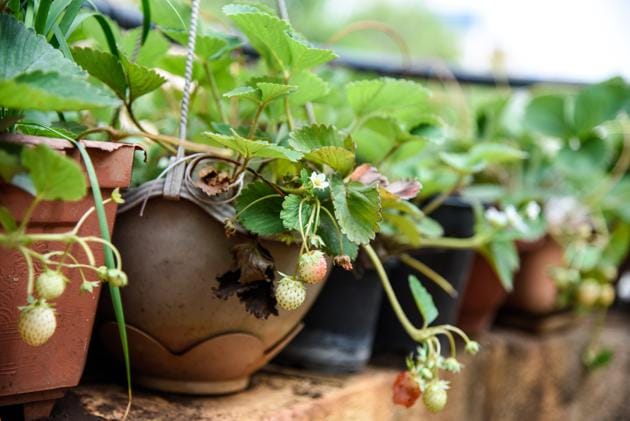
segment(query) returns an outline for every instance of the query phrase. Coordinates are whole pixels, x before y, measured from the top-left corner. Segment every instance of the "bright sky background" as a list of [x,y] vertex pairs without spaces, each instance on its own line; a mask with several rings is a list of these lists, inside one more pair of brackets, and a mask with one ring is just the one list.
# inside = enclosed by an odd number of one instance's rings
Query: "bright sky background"
[[420,0],[332,0],[327,4],[337,14],[347,14],[368,2],[384,2],[392,7],[403,6],[424,5],[455,26],[460,37],[461,63],[465,69],[473,71],[489,71],[494,50],[500,49],[504,56],[504,63],[510,75],[595,81],[615,75],[622,75],[630,80],[630,0]]

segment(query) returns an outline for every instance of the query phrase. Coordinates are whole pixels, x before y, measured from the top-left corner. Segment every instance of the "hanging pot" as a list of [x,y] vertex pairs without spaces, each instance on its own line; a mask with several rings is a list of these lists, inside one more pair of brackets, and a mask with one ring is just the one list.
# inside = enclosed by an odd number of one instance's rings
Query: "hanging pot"
[[[433,282],[400,262],[389,273],[392,285],[402,307],[409,318],[416,326],[420,326],[422,322],[417,306],[409,289],[408,280],[409,275],[415,275],[431,295],[440,314],[432,324],[454,324],[457,319],[457,313],[469,275],[474,254],[473,250],[463,250],[428,248],[416,250],[411,255],[421,261],[449,281],[458,293],[457,297],[452,297]],[[375,344],[375,351],[386,353],[406,354],[414,350],[417,345],[407,334],[402,327],[386,299],[382,301]],[[474,235],[474,216],[472,206],[457,197],[451,197],[430,215],[443,227],[445,236],[460,238],[467,238]]]
[[[196,165],[213,158],[197,156],[189,162],[185,170],[169,172],[168,178],[150,182],[126,194],[127,201],[120,211],[113,241],[120,250],[129,279],[129,285],[121,291],[127,325],[133,380],[146,387],[172,392],[198,394],[220,394],[241,390],[247,387],[249,376],[276,355],[301,329],[300,321],[313,302],[322,285],[307,285],[307,301],[297,310],[289,312],[280,309],[279,314],[260,319],[248,312],[242,302],[234,295],[224,300],[217,297],[218,278],[233,269],[232,249],[237,245],[251,243],[254,239],[240,232],[228,239],[225,235],[222,221],[235,215],[232,206],[227,204],[238,192],[242,179],[219,199],[208,200],[195,185],[194,177]],[[263,240],[259,244],[270,253],[278,272],[293,273],[298,257],[298,247],[287,246],[279,242]],[[101,325],[101,336],[109,350],[121,357],[116,324],[112,321]]]
[[[63,295],[55,300],[58,323],[55,333],[47,343],[39,347],[32,347],[23,342],[17,331],[18,307],[26,304],[27,267],[20,253],[0,248],[0,406],[18,404],[24,404],[24,419],[37,419],[48,416],[56,399],[62,397],[67,389],[77,385],[82,374],[94,320],[100,287],[90,294],[80,293],[81,276],[77,270],[64,271],[70,282]],[[125,187],[130,183],[134,146],[104,142],[82,141],[92,160],[103,196],[107,197],[115,187]],[[83,215],[95,203],[89,191],[84,199],[74,202],[47,201],[40,204],[33,213],[28,226],[28,232],[60,233],[70,231]],[[31,195],[11,185],[0,183],[0,205],[8,208],[19,221],[32,201]],[[72,144],[64,140],[22,135],[2,135],[1,140],[28,145],[44,144],[79,161],[79,154]],[[85,222],[78,233],[83,236],[101,236],[97,218],[91,215]],[[39,252],[60,250],[61,244],[42,242],[35,245]],[[116,204],[108,204],[105,209],[110,232],[114,223]],[[102,247],[92,246],[97,266],[103,264]],[[71,251],[80,261],[85,262],[85,255],[75,246]]]

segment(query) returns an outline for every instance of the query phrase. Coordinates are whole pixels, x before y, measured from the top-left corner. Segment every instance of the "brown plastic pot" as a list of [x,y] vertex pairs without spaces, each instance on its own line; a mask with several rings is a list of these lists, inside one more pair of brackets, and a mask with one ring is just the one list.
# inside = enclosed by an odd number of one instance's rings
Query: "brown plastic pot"
[[488,330],[495,318],[499,308],[506,300],[508,293],[503,287],[499,279],[494,270],[482,255],[476,254],[474,258],[469,281],[464,294],[458,317],[457,326],[461,328],[468,334],[477,335]]
[[[80,293],[79,288],[81,281],[79,273],[71,270],[66,272],[70,283],[64,294],[55,301],[58,325],[55,333],[47,343],[39,347],[31,347],[22,341],[17,330],[18,307],[26,304],[27,266],[18,252],[0,248],[0,405],[24,404],[24,416],[28,420],[47,416],[57,398],[62,397],[66,389],[76,386],[80,379],[84,366],[99,294],[98,288],[93,294]],[[94,164],[103,195],[108,196],[115,187],[126,187],[130,182],[134,148],[130,145],[85,141],[85,145]],[[62,233],[70,230],[84,213],[95,204],[89,192],[84,199],[76,202],[43,202],[34,212],[29,224],[28,232]],[[33,199],[29,194],[11,185],[0,183],[0,205],[8,208],[19,220]],[[78,151],[66,140],[18,135],[1,135],[0,140],[28,145],[45,144],[80,161]],[[99,236],[100,232],[96,216],[90,216],[82,227],[79,234]],[[38,243],[34,246],[41,252],[60,250],[62,245],[53,243]],[[115,204],[105,206],[110,231],[114,223],[116,208]],[[103,264],[102,248],[93,247],[97,265]],[[85,261],[85,256],[78,248],[71,250],[80,261]]]
[[[244,305],[234,296],[226,300],[217,299],[212,289],[218,286],[216,278],[232,268],[232,246],[252,239],[239,234],[229,239],[225,237],[223,225],[190,200],[171,201],[160,196],[149,200],[141,217],[137,206],[119,214],[113,240],[122,254],[130,284],[121,291],[126,317],[134,381],[143,386],[164,391],[195,394],[220,394],[238,391],[247,387],[249,376],[276,355],[301,330],[300,322],[321,289],[322,284],[307,286],[307,300],[299,309],[291,312],[280,310],[279,316],[270,315],[266,320],[258,319],[246,311]],[[272,254],[277,270],[287,273],[294,272],[299,249],[270,241],[262,241],[262,245]],[[121,357],[116,323],[106,321],[100,331],[102,340],[112,352]]]
[[509,308],[530,314],[541,315],[552,313],[557,309],[557,302],[558,290],[556,285],[549,275],[550,268],[562,265],[564,252],[562,248],[548,236],[535,247],[520,252],[520,268],[514,280],[514,289],[510,294],[506,303]]

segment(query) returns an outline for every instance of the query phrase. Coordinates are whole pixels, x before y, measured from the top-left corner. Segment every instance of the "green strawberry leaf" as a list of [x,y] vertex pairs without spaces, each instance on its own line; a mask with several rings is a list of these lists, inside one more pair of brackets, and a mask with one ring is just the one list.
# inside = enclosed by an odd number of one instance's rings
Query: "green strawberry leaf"
[[73,160],[43,145],[39,145],[33,148],[23,148],[21,155],[22,164],[29,170],[30,177],[35,187],[37,196],[45,200],[55,200],[76,201],[84,197],[87,191],[86,183],[83,173],[79,164]]
[[227,98],[237,97],[244,98],[266,105],[274,100],[282,98],[297,90],[296,86],[277,83],[257,81],[253,80],[250,85],[238,87],[222,95]]
[[[171,44],[159,31],[150,31],[145,41],[136,58],[135,63],[145,66],[152,67],[157,66],[160,60],[167,54]],[[120,53],[128,57],[133,55],[137,45],[138,38],[141,34],[142,28],[135,28],[124,32],[121,39],[119,41]]]
[[518,149],[502,143],[485,142],[475,144],[470,150],[469,154],[472,161],[483,162],[487,164],[496,164],[507,163],[521,160],[527,157],[526,153]]
[[460,173],[465,174],[473,174],[483,170],[487,164],[483,161],[476,160],[471,154],[462,153],[440,152],[439,157],[443,162]]
[[341,147],[329,146],[317,149],[305,154],[304,159],[320,165],[326,165],[333,169],[342,175],[346,175],[355,167],[355,156],[353,152]]
[[55,72],[62,74],[67,77],[72,77],[84,79],[86,75],[77,65],[63,56],[61,52],[50,45],[43,36],[36,35],[34,31],[25,27],[12,16],[5,14],[0,14],[0,80],[10,80],[21,75],[39,71],[44,73]]
[[535,98],[528,104],[525,114],[525,125],[531,130],[539,132],[551,136],[562,138],[566,138],[570,136],[572,132],[572,128],[567,121],[566,114],[566,102],[565,97],[558,95],[544,95]]
[[90,74],[110,87],[121,99],[125,100],[127,84],[124,71],[117,58],[111,54],[106,52],[88,48],[72,48],[72,54],[76,62]]
[[260,101],[259,100],[259,90],[251,86],[242,86],[233,89],[223,94],[223,96],[227,98],[240,97],[246,98],[256,102]]
[[317,234],[321,237],[325,244],[323,248],[328,255],[333,256],[348,255],[352,261],[358,256],[358,245],[350,241],[340,230],[335,219],[334,221],[333,211],[327,207],[325,212],[323,203],[321,213]]
[[118,105],[119,101],[107,91],[87,82],[88,74],[47,42],[45,38],[26,28],[11,16],[0,13],[0,107],[23,109],[33,109],[45,111],[69,111]]
[[314,67],[325,63],[337,57],[332,51],[312,47],[294,33],[290,25],[285,21],[276,16],[267,13],[259,8],[250,5],[232,4],[223,8],[224,13],[231,18],[236,25],[245,35],[249,40],[252,46],[256,49],[271,68],[279,70],[288,75],[295,74],[302,70]]
[[380,116],[368,118],[353,134],[357,144],[357,154],[363,161],[370,162],[377,162],[396,145],[412,139],[420,139],[419,137],[413,136],[401,129],[400,124],[394,117]]
[[290,94],[298,89],[297,86],[280,84],[276,83],[262,82],[257,82],[256,85],[260,92],[260,101],[263,103],[269,103],[273,101],[284,97]]
[[[308,200],[303,200],[304,198],[298,195],[290,194],[284,198],[280,215],[283,224],[286,229],[299,231],[301,230],[305,230],[314,207],[312,205]],[[301,219],[301,225],[300,222],[300,204],[302,204]]]
[[418,228],[424,237],[429,238],[436,238],[440,237],[444,234],[443,227],[435,220],[427,216],[423,216],[418,223]]
[[357,118],[365,119],[369,116],[387,116],[395,118],[406,128],[410,128],[415,123],[419,122],[428,105],[429,92],[420,84],[412,81],[388,78],[351,82],[346,86],[348,100]]
[[416,223],[411,219],[402,215],[389,212],[383,212],[383,225],[382,229],[383,233],[396,239],[396,243],[408,245],[412,247],[418,247],[421,243],[422,236]]
[[290,133],[289,143],[294,149],[305,153],[324,147],[332,146],[339,147],[344,147],[349,144],[344,137],[342,137],[338,130],[333,126],[313,124],[313,125],[304,126],[301,128]]
[[289,102],[291,106],[296,107],[304,105],[308,102],[312,102],[328,94],[330,90],[328,83],[312,72],[308,71],[304,71],[292,76],[289,80],[289,84],[299,87],[298,90],[289,97]]
[[[237,37],[211,31],[206,31],[197,35],[195,47],[195,53],[202,61],[211,60],[215,60],[225,54],[241,46],[243,42]],[[187,45],[188,41],[188,31],[175,29],[163,28],[162,31],[169,37],[173,39],[183,46]]]
[[0,207],[0,224],[6,233],[12,232],[17,230],[17,224],[10,212],[6,207]]
[[231,149],[242,155],[247,159],[256,158],[275,158],[286,159],[293,162],[297,161],[302,157],[302,153],[287,148],[264,141],[247,139],[239,135],[233,130],[232,135],[228,136],[209,132],[204,132],[204,134],[217,144]]
[[357,182],[344,183],[338,176],[331,179],[331,192],[336,218],[343,233],[347,236],[349,240],[358,244],[366,244],[375,237],[375,235],[379,228],[379,223],[382,218],[380,202],[380,197],[377,188],[373,186],[367,186]]
[[71,111],[119,105],[119,101],[115,97],[99,87],[90,84],[84,80],[66,77],[56,73],[43,73],[39,71],[21,75],[12,80],[0,80],[0,107],[46,111]]
[[519,256],[514,242],[509,240],[494,240],[480,250],[481,252],[494,269],[500,280],[502,285],[507,291],[511,291],[513,287],[513,278],[514,274],[519,267]]
[[166,79],[153,70],[141,65],[131,62],[123,56],[121,56],[121,62],[125,71],[129,88],[129,102],[132,103],[138,98],[157,89],[166,82]]
[[5,150],[0,149],[0,176],[6,183],[11,182],[12,178],[18,173],[22,170],[18,157],[5,151]]
[[595,127],[608,120],[615,118],[623,106],[627,98],[627,86],[623,80],[619,78],[615,78],[604,82],[586,87],[579,92],[575,100],[574,117],[574,124],[578,133],[584,134],[591,130]]
[[266,236],[276,234],[286,230],[281,219],[281,213],[283,209],[283,199],[275,190],[265,183],[261,181],[257,181],[248,184],[237,198],[235,207],[240,223],[249,231],[255,234]]
[[628,253],[630,246],[630,225],[626,223],[618,223],[611,232],[611,236],[602,256],[602,260],[614,266],[619,266]]
[[426,327],[436,319],[438,315],[438,311],[429,292],[424,288],[416,276],[413,275],[409,275],[408,282],[415,302],[423,318],[423,327]]

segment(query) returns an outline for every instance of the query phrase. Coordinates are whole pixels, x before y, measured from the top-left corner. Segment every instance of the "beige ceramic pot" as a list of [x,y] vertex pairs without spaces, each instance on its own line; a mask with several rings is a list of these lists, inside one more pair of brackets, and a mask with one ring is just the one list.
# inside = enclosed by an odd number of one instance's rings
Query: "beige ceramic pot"
[[[226,239],[223,225],[196,204],[188,200],[173,201],[157,196],[148,201],[142,217],[138,205],[118,215],[114,241],[122,254],[125,269],[129,278],[129,285],[121,291],[127,323],[134,381],[144,386],[165,391],[198,394],[219,394],[241,390],[247,386],[249,376],[276,355],[301,330],[300,322],[318,294],[322,285],[307,286],[307,300],[298,310],[287,312],[280,309],[278,316],[271,315],[265,320],[254,317],[235,296],[221,301],[212,290],[218,286],[217,277],[234,267],[231,250],[234,245],[253,240],[243,235]],[[277,270],[288,273],[294,272],[299,248],[263,240],[262,245],[272,254]],[[101,336],[110,350],[120,356],[117,328],[113,321],[101,326]]]

